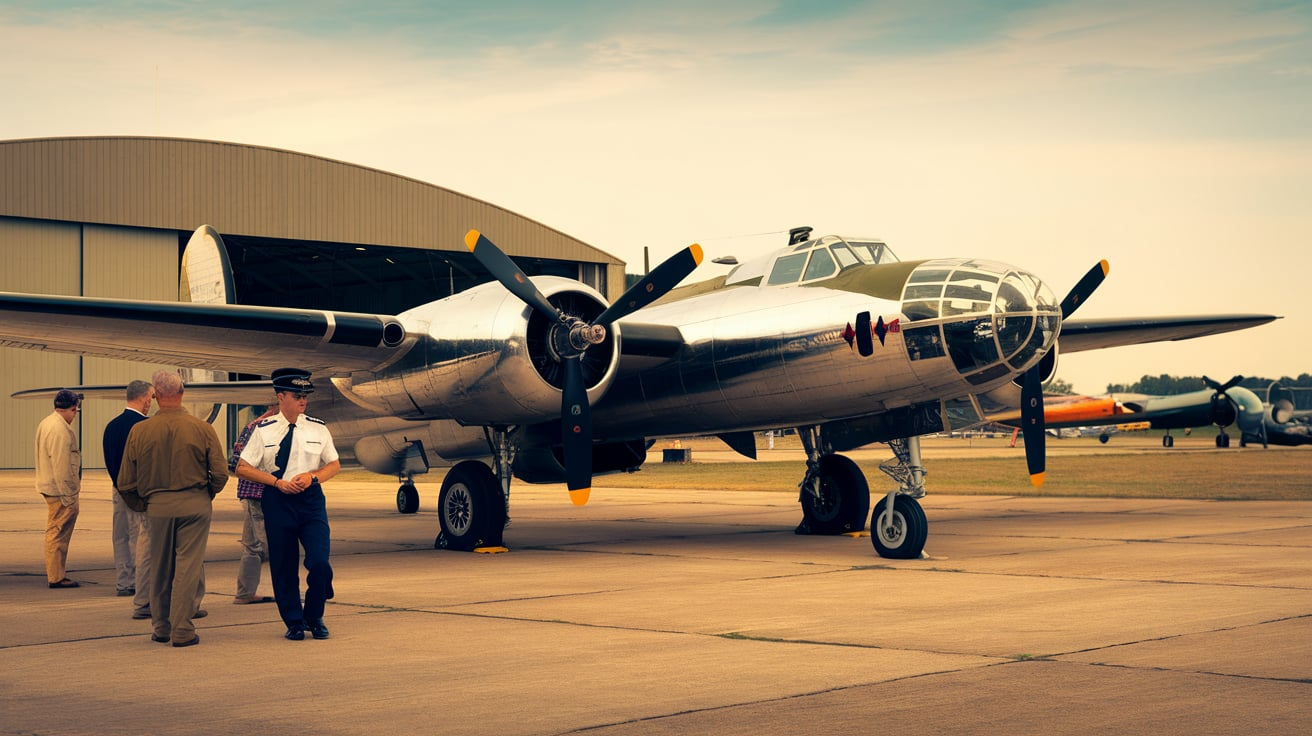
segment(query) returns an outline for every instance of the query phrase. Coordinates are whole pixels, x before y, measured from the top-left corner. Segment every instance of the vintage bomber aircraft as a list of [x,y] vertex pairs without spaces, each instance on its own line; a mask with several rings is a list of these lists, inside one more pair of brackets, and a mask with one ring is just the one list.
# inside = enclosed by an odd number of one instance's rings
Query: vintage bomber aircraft
[[[1168,448],[1174,445],[1173,429],[1187,429],[1211,425],[1220,428],[1215,441],[1218,448],[1230,447],[1230,435],[1226,430],[1233,426],[1241,434],[1241,445],[1253,440],[1262,444],[1297,444],[1297,434],[1290,434],[1295,413],[1293,401],[1278,383],[1268,388],[1268,401],[1264,402],[1254,391],[1239,385],[1244,377],[1235,376],[1222,384],[1203,375],[1204,389],[1180,394],[1159,396],[1138,394],[1094,397],[1063,397],[1060,404],[1049,401],[1045,410],[1045,425],[1050,428],[1143,424],[1146,428],[1167,430],[1162,439],[1163,446]],[[1018,410],[989,416],[992,421],[1020,427],[1022,419]],[[1102,442],[1108,442],[1110,431],[1099,435]]]
[[[1260,325],[1274,316],[1243,315],[1142,319],[1066,320],[1106,275],[1106,262],[1097,263],[1061,303],[1037,277],[1017,267],[969,257],[900,262],[883,241],[810,235],[799,227],[786,247],[709,281],[673,289],[701,261],[701,249],[693,244],[659,266],[612,305],[583,283],[558,277],[529,278],[484,235],[470,230],[465,243],[495,280],[394,316],[224,304],[171,303],[15,294],[0,294],[0,346],[51,350],[266,376],[282,365],[302,366],[317,374],[314,413],[328,421],[340,445],[370,470],[402,477],[398,506],[413,511],[418,499],[409,477],[433,464],[450,465],[440,492],[437,546],[463,550],[501,544],[512,475],[528,482],[565,482],[575,503],[586,503],[593,474],[638,469],[652,438],[712,433],[746,456],[754,456],[753,431],[784,426],[797,427],[808,458],[800,488],[801,531],[831,535],[865,528],[870,501],[866,477],[841,451],[885,441],[897,457],[884,468],[899,484],[876,503],[871,522],[873,543],[880,556],[919,557],[927,535],[919,435],[976,425],[985,419],[981,401],[1009,400],[1024,405],[1027,461],[1035,483],[1044,477],[1042,381],[1053,372],[1058,352],[1197,337]],[[191,292],[208,291],[232,302],[226,252],[216,231],[202,226],[183,255]],[[270,400],[270,382],[191,383],[190,400],[258,404]],[[81,387],[86,393],[121,395],[112,387]]]

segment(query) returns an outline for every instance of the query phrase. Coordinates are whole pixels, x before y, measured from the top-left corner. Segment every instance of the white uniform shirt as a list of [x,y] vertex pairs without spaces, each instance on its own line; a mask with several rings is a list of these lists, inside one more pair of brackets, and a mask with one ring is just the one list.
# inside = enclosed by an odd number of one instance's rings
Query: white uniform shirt
[[[296,421],[287,470],[281,476],[288,480],[301,473],[317,471],[325,465],[339,459],[331,434],[322,420],[303,414]],[[281,442],[288,431],[289,421],[280,413],[257,424],[241,454],[241,459],[264,472],[274,473],[277,469],[275,462]]]

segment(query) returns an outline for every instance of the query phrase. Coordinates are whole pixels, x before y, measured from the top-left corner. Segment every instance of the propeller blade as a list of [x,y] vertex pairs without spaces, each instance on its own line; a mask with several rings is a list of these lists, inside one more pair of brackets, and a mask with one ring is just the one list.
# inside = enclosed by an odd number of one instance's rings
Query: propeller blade
[[510,258],[494,244],[478,231],[470,229],[465,236],[466,245],[475,257],[506,289],[550,319],[559,321],[562,315],[546,298]]
[[1102,260],[1091,268],[1070,291],[1063,300],[1060,306],[1063,320],[1067,318],[1078,309],[1088,297],[1103,281],[1109,270],[1109,265],[1106,260]]
[[1204,375],[1203,380],[1206,387],[1211,388],[1217,393],[1222,394],[1237,385],[1245,379],[1242,375],[1236,375],[1222,385]]
[[594,324],[605,326],[626,316],[660,298],[676,286],[698,266],[703,258],[703,252],[699,244],[692,244],[674,255],[659,265],[627,291],[613,304],[594,320]]
[[1045,448],[1046,439],[1042,379],[1039,369],[1035,367],[1028,370],[1024,375],[1022,387],[1022,426],[1027,464],[1032,484],[1036,487],[1041,487],[1044,481],[1046,469]]
[[592,466],[592,430],[590,412],[581,359],[576,357],[563,360],[564,380],[561,415],[562,439],[568,491],[573,505],[586,505],[590,494]]

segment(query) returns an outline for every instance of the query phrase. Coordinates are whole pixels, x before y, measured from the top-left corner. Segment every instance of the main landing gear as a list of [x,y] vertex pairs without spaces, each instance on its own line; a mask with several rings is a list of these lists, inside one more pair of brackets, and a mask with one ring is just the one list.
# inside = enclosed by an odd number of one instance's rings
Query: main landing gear
[[[797,534],[835,535],[862,531],[865,527],[870,501],[869,485],[860,468],[846,456],[834,454],[815,426],[799,428],[798,433],[807,455],[807,471],[800,485],[799,500],[804,518],[795,530]],[[924,495],[924,468],[920,461],[919,437],[890,441],[895,458],[880,467],[900,485],[878,502],[870,519],[872,542],[880,557],[896,559],[912,559],[921,556],[927,536],[927,518],[916,499]]]
[[439,532],[434,541],[434,548],[467,551],[483,548],[501,547],[504,528],[509,524],[508,509],[513,449],[509,440],[510,429],[505,428],[488,428],[486,432],[493,455],[494,470],[482,462],[471,460],[461,462],[450,469],[445,476],[438,499]]

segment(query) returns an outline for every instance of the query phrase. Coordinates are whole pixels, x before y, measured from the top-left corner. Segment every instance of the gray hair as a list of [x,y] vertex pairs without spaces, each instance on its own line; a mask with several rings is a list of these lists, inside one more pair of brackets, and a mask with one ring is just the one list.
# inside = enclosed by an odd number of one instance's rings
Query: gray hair
[[133,380],[126,386],[126,399],[129,403],[135,401],[148,394],[152,387],[152,383],[142,380]]
[[171,397],[183,394],[184,383],[182,378],[177,372],[165,369],[154,372],[152,379],[155,388],[157,396]]

